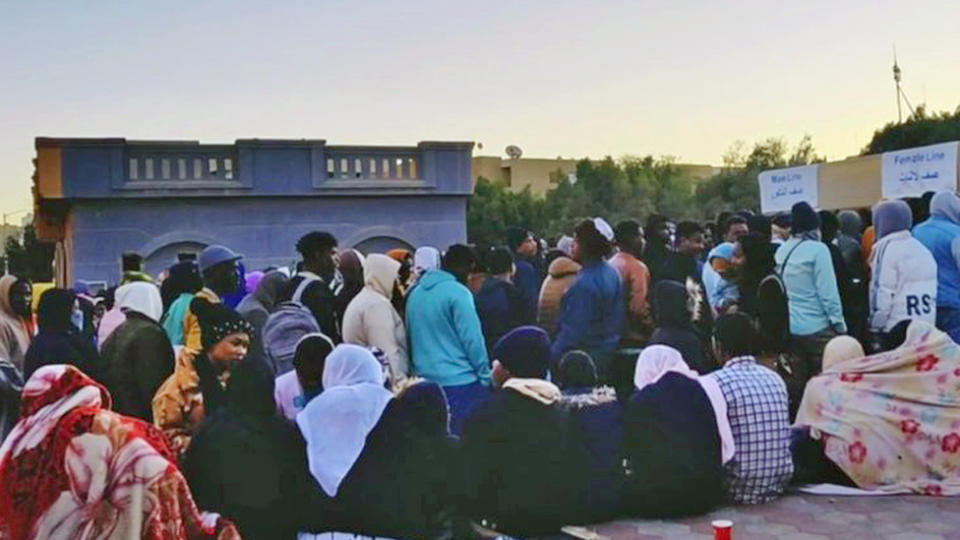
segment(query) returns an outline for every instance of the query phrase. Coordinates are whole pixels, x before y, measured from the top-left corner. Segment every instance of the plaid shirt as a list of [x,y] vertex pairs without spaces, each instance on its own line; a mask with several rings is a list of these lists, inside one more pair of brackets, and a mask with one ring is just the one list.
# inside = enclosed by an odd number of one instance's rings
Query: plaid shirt
[[768,502],[782,494],[794,471],[790,446],[790,433],[788,411],[788,397],[785,384],[776,373],[758,364],[751,355],[730,359],[723,368],[710,375],[717,380],[728,406],[728,415],[736,448],[735,457],[726,466],[725,483],[729,497],[733,502],[743,504],[756,504]]

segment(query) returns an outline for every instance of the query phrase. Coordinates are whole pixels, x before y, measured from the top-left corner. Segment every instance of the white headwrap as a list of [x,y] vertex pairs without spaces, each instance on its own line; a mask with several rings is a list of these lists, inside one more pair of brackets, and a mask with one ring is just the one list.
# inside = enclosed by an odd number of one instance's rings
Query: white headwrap
[[417,249],[414,256],[414,269],[418,274],[430,270],[438,269],[441,264],[441,256],[439,250],[433,247],[425,246]]
[[118,307],[123,311],[135,311],[149,318],[158,323],[163,313],[163,306],[161,296],[158,288],[151,283],[145,282],[132,282],[118,288],[116,292],[116,302]]
[[355,345],[344,344],[336,347],[326,359],[323,375],[323,392],[311,401],[297,417],[297,424],[306,441],[309,470],[328,496],[335,497],[342,482],[362,452],[367,437],[379,421],[393,394],[384,387],[383,371],[380,364],[368,349]]
[[710,376],[701,377],[685,363],[680,352],[670,347],[663,345],[654,345],[645,348],[639,357],[636,364],[634,382],[638,390],[655,383],[666,374],[671,372],[676,373],[697,381],[701,386],[710,402],[715,418],[721,445],[721,453],[722,463],[727,463],[733,458],[735,451],[735,445],[727,413],[727,405],[718,383]]

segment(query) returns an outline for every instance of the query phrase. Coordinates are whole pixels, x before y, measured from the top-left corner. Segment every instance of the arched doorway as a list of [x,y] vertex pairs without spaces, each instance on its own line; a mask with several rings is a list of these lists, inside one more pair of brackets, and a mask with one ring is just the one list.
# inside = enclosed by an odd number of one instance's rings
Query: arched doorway
[[207,245],[199,242],[185,241],[167,244],[148,255],[144,262],[146,272],[153,276],[157,276],[164,270],[168,268],[178,260],[178,256],[182,253],[186,253],[198,255]]
[[395,249],[405,249],[413,252],[413,247],[405,241],[394,237],[386,236],[373,236],[362,241],[354,245],[354,249],[358,250],[364,255],[372,253],[385,253],[390,250]]

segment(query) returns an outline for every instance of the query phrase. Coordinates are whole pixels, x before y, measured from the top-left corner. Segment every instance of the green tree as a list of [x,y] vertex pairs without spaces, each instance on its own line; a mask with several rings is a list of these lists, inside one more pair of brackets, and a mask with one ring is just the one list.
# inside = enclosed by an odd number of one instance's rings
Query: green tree
[[735,211],[743,209],[759,210],[759,197],[758,174],[765,170],[822,162],[824,158],[816,153],[810,135],[805,135],[791,152],[786,141],[780,138],[769,138],[755,144],[749,154],[745,153],[743,143],[738,141],[725,154],[723,167],[720,173],[707,181],[700,183],[696,191],[696,206],[700,210],[702,218],[712,219],[722,211]]
[[472,243],[486,246],[503,244],[506,230],[509,226],[521,226],[536,231],[542,230],[542,201],[535,198],[528,188],[519,193],[513,193],[504,185],[492,182],[482,176],[477,182],[473,196],[468,200],[467,219],[468,240]]
[[31,223],[24,227],[22,243],[13,237],[8,237],[4,249],[4,257],[7,263],[7,270],[11,274],[28,279],[33,282],[48,282],[53,280],[53,271],[52,267],[55,249],[55,244],[48,242],[42,242],[37,239],[35,229]]
[[952,113],[944,112],[928,114],[923,106],[919,106],[911,116],[904,122],[900,123],[890,122],[882,128],[875,131],[871,140],[863,150],[862,155],[875,154],[895,150],[945,142],[960,140],[960,106]]

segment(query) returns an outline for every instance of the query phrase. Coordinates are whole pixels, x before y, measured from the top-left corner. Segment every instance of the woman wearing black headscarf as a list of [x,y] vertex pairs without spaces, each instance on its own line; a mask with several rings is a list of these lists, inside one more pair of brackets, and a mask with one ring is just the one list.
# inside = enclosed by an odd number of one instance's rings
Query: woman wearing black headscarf
[[295,427],[275,415],[272,375],[267,367],[253,358],[241,362],[232,372],[224,406],[206,420],[193,440],[185,456],[183,469],[195,499],[201,507],[220,513],[235,523],[244,538],[261,539],[293,539],[299,527],[298,506],[305,488],[307,465],[303,441]]
[[693,323],[694,314],[699,312],[699,300],[690,294],[687,286],[675,281],[664,280],[655,284],[652,305],[657,326],[648,344],[653,345],[666,345],[680,351],[687,365],[702,375],[717,369],[707,351],[707,343]]
[[92,343],[81,335],[82,313],[79,309],[75,293],[71,290],[55,288],[44,292],[40,299],[37,311],[38,333],[26,354],[24,365],[24,378],[28,379],[38,368],[52,364],[69,364],[76,367],[92,378],[100,379],[95,367],[99,364],[97,351]]
[[771,243],[769,237],[757,232],[752,231],[740,239],[735,249],[734,260],[738,267],[740,298],[738,304],[739,311],[746,313],[752,316],[756,314],[757,293],[760,282],[775,271],[774,255],[776,246]]

